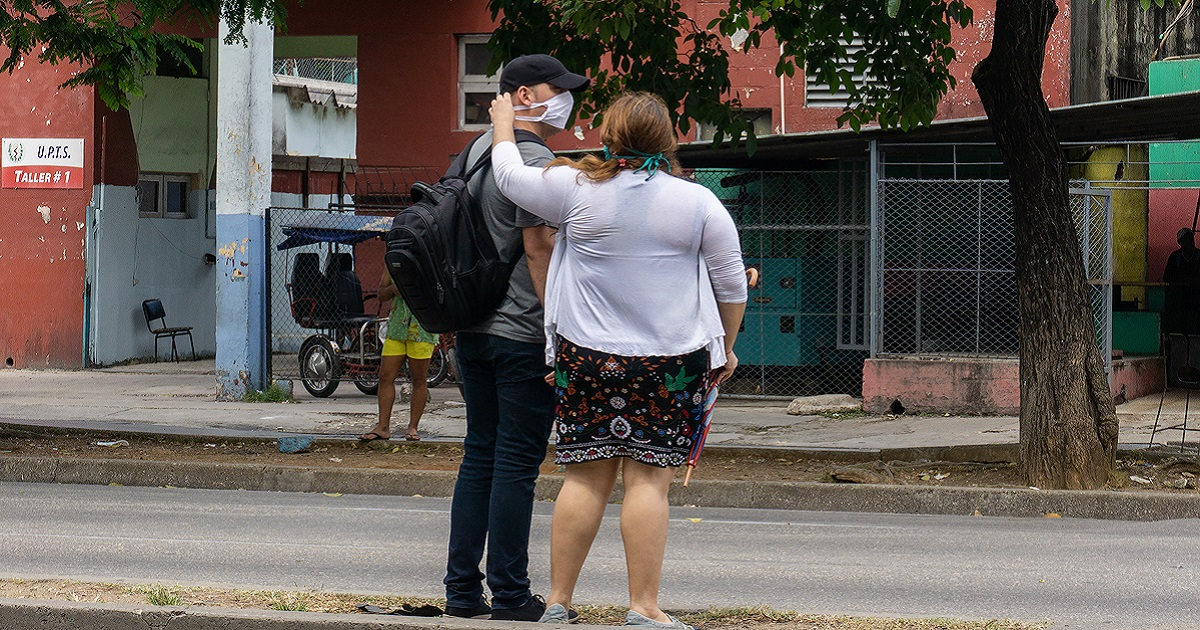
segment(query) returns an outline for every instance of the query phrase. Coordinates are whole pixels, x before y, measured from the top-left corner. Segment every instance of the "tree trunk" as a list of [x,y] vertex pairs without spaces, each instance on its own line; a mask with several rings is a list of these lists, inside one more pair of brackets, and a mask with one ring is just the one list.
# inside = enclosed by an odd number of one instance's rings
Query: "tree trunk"
[[1041,85],[1045,46],[1058,8],[1053,0],[998,0],[992,49],[972,75],[1008,170],[1014,210],[1020,341],[1020,453],[1022,469],[1028,484],[1042,488],[1096,488],[1104,485],[1114,464],[1118,424],[1098,345],[1080,249],[1069,206],[1067,163],[1051,124]]

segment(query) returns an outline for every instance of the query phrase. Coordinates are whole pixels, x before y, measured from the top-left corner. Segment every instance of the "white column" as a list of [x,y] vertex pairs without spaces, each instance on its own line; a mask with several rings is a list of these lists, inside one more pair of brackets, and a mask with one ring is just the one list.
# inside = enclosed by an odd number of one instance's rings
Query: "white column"
[[216,208],[217,259],[216,290],[216,374],[219,398],[240,400],[248,387],[261,390],[269,379],[266,331],[266,251],[264,215],[270,199],[272,168],[272,76],[274,32],[269,24],[247,23],[244,28],[247,43],[224,44],[228,28],[222,20],[218,32]]

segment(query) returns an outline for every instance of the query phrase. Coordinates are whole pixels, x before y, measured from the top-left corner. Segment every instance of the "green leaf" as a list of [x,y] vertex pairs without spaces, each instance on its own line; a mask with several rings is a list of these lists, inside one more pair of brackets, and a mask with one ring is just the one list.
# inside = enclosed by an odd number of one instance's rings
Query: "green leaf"
[[898,14],[900,6],[900,0],[888,0],[887,9],[886,8],[888,17],[892,18],[896,18]]
[[687,385],[696,379],[699,375],[686,376],[686,368],[681,368],[680,372],[674,376],[668,374],[664,375],[664,383],[668,392],[683,391]]
[[555,383],[557,387],[562,388],[567,388],[569,384],[569,380],[566,372],[559,370],[556,367],[555,372]]

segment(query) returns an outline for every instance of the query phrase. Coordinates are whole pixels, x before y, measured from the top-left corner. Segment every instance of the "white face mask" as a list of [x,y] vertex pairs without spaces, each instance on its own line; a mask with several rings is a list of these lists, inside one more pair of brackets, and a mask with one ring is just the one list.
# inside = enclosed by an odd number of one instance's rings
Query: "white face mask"
[[545,111],[537,116],[515,116],[516,120],[531,122],[542,122],[557,129],[565,129],[574,105],[574,100],[571,92],[565,91],[541,103],[534,103],[528,106],[514,105],[514,111],[525,111],[545,107]]

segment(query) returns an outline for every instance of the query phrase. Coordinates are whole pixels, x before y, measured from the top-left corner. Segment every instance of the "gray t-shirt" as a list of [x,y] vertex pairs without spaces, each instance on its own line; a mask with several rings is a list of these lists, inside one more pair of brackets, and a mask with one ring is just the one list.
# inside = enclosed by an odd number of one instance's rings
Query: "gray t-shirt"
[[[464,330],[470,332],[485,333],[519,341],[541,344],[546,343],[543,327],[543,309],[535,291],[526,259],[523,253],[510,278],[507,294],[493,314],[479,323]],[[547,225],[546,221],[518,207],[504,196],[497,188],[490,165],[472,177],[468,188],[472,199],[480,204],[501,259],[510,260],[523,248],[522,228]],[[555,157],[544,145],[533,142],[519,142],[518,146],[524,163],[531,166],[543,166]],[[472,146],[467,160],[468,170],[491,144],[493,133],[489,130]]]

